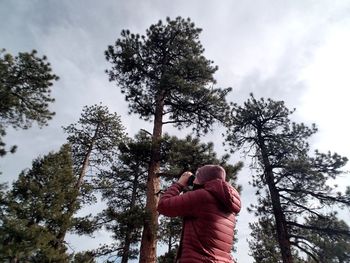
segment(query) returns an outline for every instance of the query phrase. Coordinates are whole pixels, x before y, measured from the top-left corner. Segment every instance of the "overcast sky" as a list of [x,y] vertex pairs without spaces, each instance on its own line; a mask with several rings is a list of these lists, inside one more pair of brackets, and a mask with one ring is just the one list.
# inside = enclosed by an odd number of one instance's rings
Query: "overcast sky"
[[[53,86],[53,96],[57,101],[50,107],[57,113],[49,125],[41,130],[35,127],[26,131],[9,131],[4,141],[9,145],[18,144],[18,152],[0,159],[1,182],[12,182],[21,170],[30,167],[32,159],[58,148],[66,141],[61,127],[77,121],[83,106],[101,102],[120,115],[128,133],[133,136],[141,127],[150,130],[151,125],[138,120],[137,116],[127,116],[127,105],[119,91],[108,79],[104,71],[108,66],[103,54],[109,44],[113,44],[119,36],[122,29],[128,29],[132,32],[143,34],[150,25],[169,16],[173,19],[177,16],[190,17],[198,27],[202,27],[201,41],[206,50],[205,55],[220,67],[216,75],[218,87],[234,87],[229,100],[240,103],[246,100],[252,91],[256,97],[267,97],[285,101],[288,107],[297,109],[294,119],[309,124],[315,122],[319,128],[319,133],[312,138],[312,147],[324,151],[331,150],[350,158],[350,145],[349,141],[350,127],[349,121],[350,105],[349,101],[350,73],[350,1],[325,0],[321,1],[295,0],[286,1],[270,0],[253,1],[223,0],[189,0],[109,1],[78,0],[4,1],[0,2],[0,48],[6,48],[11,54],[36,49],[40,55],[47,55],[55,73],[61,79]],[[249,235],[248,223],[254,220],[244,207],[238,222],[238,251],[234,256],[242,263],[252,262],[248,255],[247,239]],[[71,245],[76,250],[91,248],[106,239],[106,234],[101,232],[93,239],[70,237]],[[253,192],[247,183],[252,172],[246,168],[239,176],[239,183],[243,186],[242,199],[246,207],[253,199]],[[215,142],[217,151],[223,154],[221,132],[216,131],[204,138]],[[339,182],[343,188],[350,180],[344,176]],[[164,129],[176,135],[184,135],[173,129]],[[347,210],[344,216],[350,222],[350,214]],[[233,161],[244,158],[240,156]]]

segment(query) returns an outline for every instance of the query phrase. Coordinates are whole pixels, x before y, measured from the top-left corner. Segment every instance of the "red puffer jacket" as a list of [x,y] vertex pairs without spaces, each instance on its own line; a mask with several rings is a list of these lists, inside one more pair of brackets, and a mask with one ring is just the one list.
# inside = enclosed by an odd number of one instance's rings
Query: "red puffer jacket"
[[173,184],[162,196],[159,202],[158,210],[162,215],[173,217],[179,216],[184,217],[183,236],[181,253],[178,257],[181,262],[201,263],[206,262],[234,262],[230,254],[233,243],[235,220],[235,215],[239,212],[241,207],[239,194],[233,187],[220,179],[205,182],[204,188],[188,192],[180,195],[183,186],[177,183]]

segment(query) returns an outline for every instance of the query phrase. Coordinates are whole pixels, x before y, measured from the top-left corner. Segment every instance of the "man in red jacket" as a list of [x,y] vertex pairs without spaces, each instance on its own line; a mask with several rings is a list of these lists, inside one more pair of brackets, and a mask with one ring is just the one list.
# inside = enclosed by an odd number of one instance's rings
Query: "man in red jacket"
[[205,165],[197,170],[194,185],[195,190],[180,194],[187,185],[188,180],[192,173],[188,172],[183,173],[178,182],[174,184],[164,193],[160,199],[158,207],[158,212],[166,216],[175,217],[179,216],[184,218],[183,231],[179,251],[177,257],[178,262],[202,263],[205,262],[225,262],[230,263],[234,262],[231,256],[231,251],[233,243],[235,219],[241,208],[240,198],[238,192],[229,184],[225,181],[226,175],[225,171],[221,166],[215,165]]

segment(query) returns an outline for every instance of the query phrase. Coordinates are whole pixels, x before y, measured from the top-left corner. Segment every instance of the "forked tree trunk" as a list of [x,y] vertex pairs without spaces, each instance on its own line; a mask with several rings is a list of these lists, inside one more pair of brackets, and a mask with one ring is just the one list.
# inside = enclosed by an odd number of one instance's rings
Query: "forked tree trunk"
[[150,163],[148,171],[146,201],[146,217],[145,221],[142,235],[140,252],[140,256],[139,263],[152,263],[156,262],[157,235],[158,221],[158,216],[157,209],[159,198],[158,194],[160,189],[160,179],[158,174],[160,167],[160,153],[163,119],[164,98],[164,94],[160,91],[156,99],[156,107],[153,131],[152,139],[152,143]]

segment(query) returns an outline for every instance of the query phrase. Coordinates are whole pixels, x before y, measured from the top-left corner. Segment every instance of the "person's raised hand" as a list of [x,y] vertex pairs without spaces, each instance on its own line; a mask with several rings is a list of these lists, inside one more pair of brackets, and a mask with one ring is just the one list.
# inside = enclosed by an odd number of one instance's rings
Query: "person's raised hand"
[[185,187],[188,185],[188,183],[187,185],[189,179],[192,174],[193,176],[192,172],[188,171],[184,172],[181,176],[178,181],[178,183]]

